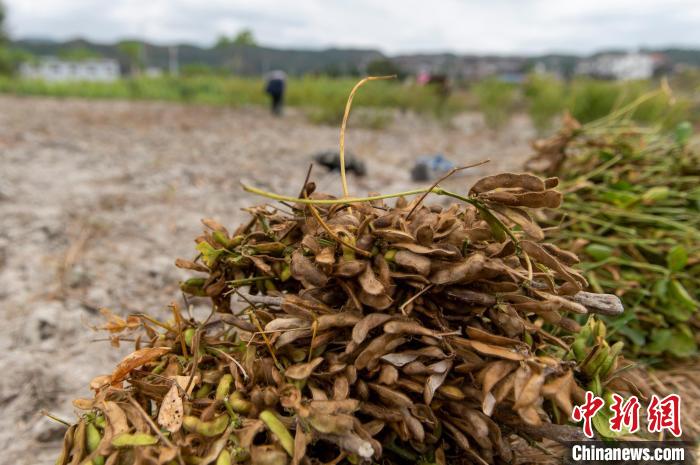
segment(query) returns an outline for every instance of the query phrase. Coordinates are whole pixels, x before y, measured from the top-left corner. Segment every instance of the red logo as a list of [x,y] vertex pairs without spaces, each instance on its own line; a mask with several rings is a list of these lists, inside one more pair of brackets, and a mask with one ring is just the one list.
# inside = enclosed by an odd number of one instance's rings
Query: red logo
[[583,420],[583,430],[585,435],[589,438],[593,438],[594,434],[592,426],[592,417],[603,407],[605,403],[603,399],[594,395],[594,393],[587,391],[585,395],[586,402],[580,406],[575,406],[572,413],[572,417],[576,422]]
[[649,422],[648,427],[648,431],[653,433],[668,430],[676,437],[680,437],[682,433],[681,423],[680,419],[681,413],[680,414],[681,399],[679,395],[675,394],[671,394],[661,399],[656,395],[652,395],[651,401],[648,407],[647,412]]
[[[651,433],[659,433],[667,430],[676,437],[680,437],[682,433],[681,420],[681,397],[675,393],[661,399],[656,395],[652,395],[647,411],[647,430]],[[626,400],[618,394],[612,394],[613,403],[609,407],[613,414],[609,421],[610,430],[619,433],[624,429],[635,434],[640,428],[640,413],[641,405],[637,397],[633,396]],[[583,432],[589,439],[594,437],[592,418],[605,406],[605,401],[588,390],[585,394],[585,402],[579,406],[575,406],[572,412],[572,419],[576,422],[583,421]]]
[[617,394],[613,394],[612,397],[614,402],[610,407],[614,414],[609,422],[611,430],[615,432],[621,432],[623,427],[628,428],[630,433],[634,433],[638,431],[640,427],[639,422],[640,403],[637,397],[633,396],[625,402],[623,398]]

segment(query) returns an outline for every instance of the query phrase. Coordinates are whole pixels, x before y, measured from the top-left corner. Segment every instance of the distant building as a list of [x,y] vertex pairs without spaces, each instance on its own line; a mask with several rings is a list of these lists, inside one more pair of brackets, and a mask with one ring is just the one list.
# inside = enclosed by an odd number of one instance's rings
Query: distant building
[[110,82],[119,79],[120,75],[120,69],[117,61],[110,59],[89,59],[77,61],[69,61],[51,57],[46,57],[34,62],[26,62],[21,64],[19,71],[21,76],[28,79],[41,79],[47,81],[95,81]]
[[147,77],[152,78],[157,78],[163,76],[163,71],[160,67],[148,66],[144,71],[144,73]]
[[511,81],[521,81],[526,69],[527,60],[523,57],[491,56],[476,56],[444,54],[435,55],[429,54],[420,54],[418,55],[404,55],[391,58],[396,65],[408,73],[417,76],[425,73],[432,74],[446,75],[450,80],[460,80],[475,81],[489,77],[495,77]]
[[661,58],[661,57],[651,54],[641,53],[627,53],[623,54],[611,53],[607,53],[581,60],[576,66],[575,73],[579,75],[585,75],[597,78],[605,79],[624,80],[649,79],[654,75],[655,69]]

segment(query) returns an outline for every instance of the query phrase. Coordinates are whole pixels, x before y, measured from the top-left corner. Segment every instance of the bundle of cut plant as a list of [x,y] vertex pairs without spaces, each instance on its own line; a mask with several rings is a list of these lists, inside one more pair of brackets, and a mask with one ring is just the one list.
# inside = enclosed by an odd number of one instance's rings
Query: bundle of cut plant
[[[228,464],[391,463],[479,464],[513,462],[511,443],[515,438],[567,440],[582,439],[581,428],[568,425],[573,403],[582,402],[585,388],[601,394],[633,388],[620,376],[619,348],[610,348],[604,340],[604,326],[592,318],[579,338],[580,325],[570,316],[623,311],[617,297],[585,292],[586,280],[575,268],[576,255],[543,241],[544,233],[531,218],[531,209],[557,208],[561,201],[556,179],[509,173],[483,178],[464,196],[435,187],[393,195],[338,199],[314,192],[314,183],[305,182],[300,195],[291,197],[262,193],[283,203],[249,208],[250,220],[231,231],[213,220],[205,220],[206,232],[196,239],[199,254],[194,261],[178,259],[177,266],[204,274],[181,283],[189,298],[211,298],[212,315],[201,324],[183,317],[174,305],[172,321],[162,322],[141,315],[122,320],[116,317],[106,326],[118,340],[126,331],[146,331],[131,354],[110,375],[93,380],[94,398],[75,401],[86,413],[68,430],[59,464]],[[448,208],[426,205],[428,192],[461,200]],[[393,207],[383,201],[398,196]]]
[[580,255],[585,263],[580,267],[596,292],[613,292],[622,297],[626,311],[623,316],[607,320],[612,338],[627,341],[628,354],[653,361],[665,357],[687,357],[697,354],[700,324],[697,312],[700,298],[700,164],[700,157],[690,148],[689,139],[693,129],[689,123],[682,123],[670,132],[658,128],[638,127],[626,118],[635,106],[631,106],[601,120],[582,126],[569,117],[558,134],[533,144],[537,153],[527,166],[537,172],[560,176],[565,197],[564,207],[552,216],[548,225],[556,227],[550,234],[554,243]]

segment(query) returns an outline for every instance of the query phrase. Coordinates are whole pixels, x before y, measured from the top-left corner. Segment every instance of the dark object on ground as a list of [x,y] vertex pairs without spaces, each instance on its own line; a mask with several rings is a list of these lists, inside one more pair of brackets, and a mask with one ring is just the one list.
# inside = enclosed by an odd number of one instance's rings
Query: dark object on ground
[[[314,161],[330,171],[340,171],[341,164],[340,163],[340,156],[338,151],[325,151],[317,153],[313,157]],[[366,175],[366,169],[365,164],[351,153],[345,153],[345,166],[347,172],[352,172],[357,176],[361,177]]]
[[452,89],[449,79],[446,75],[431,75],[428,80],[429,81],[425,84],[434,88],[437,95],[442,99],[447,99],[451,93]]
[[267,80],[265,91],[271,98],[271,110],[274,115],[279,116],[282,114],[283,101],[286,84],[286,73],[279,71],[273,71],[269,76]]
[[424,156],[419,158],[416,162],[411,171],[411,177],[413,181],[419,182],[423,182],[432,180],[447,172],[455,167],[454,163],[446,158],[441,154],[436,154],[431,156]]

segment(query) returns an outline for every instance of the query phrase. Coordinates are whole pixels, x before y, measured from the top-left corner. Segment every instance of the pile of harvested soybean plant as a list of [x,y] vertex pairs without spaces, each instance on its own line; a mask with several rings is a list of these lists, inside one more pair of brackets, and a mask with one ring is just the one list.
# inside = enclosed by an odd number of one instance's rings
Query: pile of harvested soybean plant
[[[230,231],[213,220],[205,220],[206,232],[196,239],[198,255],[194,261],[179,259],[176,265],[204,274],[182,283],[182,289],[193,298],[210,298],[213,312],[203,323],[185,318],[174,304],[172,321],[163,322],[141,315],[122,320],[114,315],[106,326],[116,340],[140,331],[136,351],[121,362],[111,374],[93,380],[94,397],[74,402],[84,413],[67,432],[58,464],[231,464],[359,463],[363,462],[444,464],[513,462],[512,444],[519,439],[581,440],[580,428],[568,425],[573,403],[582,402],[585,388],[603,395],[632,389],[620,374],[624,362],[605,342],[602,322],[589,321],[583,334],[572,314],[621,313],[619,298],[585,292],[586,280],[571,267],[578,262],[576,255],[545,242],[543,232],[531,218],[531,210],[560,207],[557,179],[507,173],[481,179],[464,196],[435,186],[404,193],[360,198],[348,197],[343,173],[344,198],[339,199],[316,193],[312,182],[305,181],[299,195],[286,197],[245,188],[282,202],[248,208],[251,220]],[[453,197],[459,201],[448,208],[427,205],[427,193]],[[383,201],[398,198],[392,207]]]

